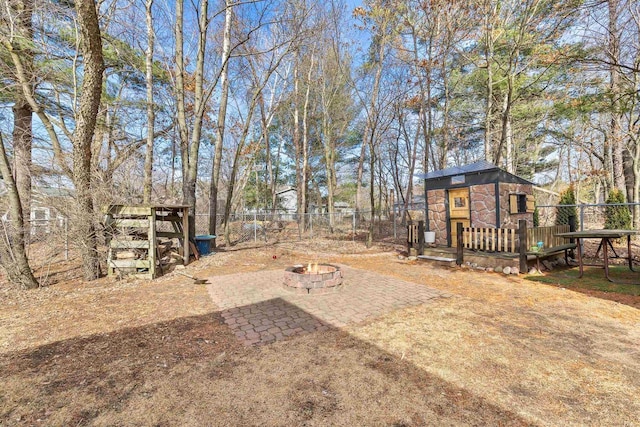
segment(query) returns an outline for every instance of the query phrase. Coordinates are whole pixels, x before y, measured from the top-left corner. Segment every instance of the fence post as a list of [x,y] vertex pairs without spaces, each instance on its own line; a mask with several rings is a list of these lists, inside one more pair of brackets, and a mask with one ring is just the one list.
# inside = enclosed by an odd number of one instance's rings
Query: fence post
[[583,231],[584,229],[584,210],[585,206],[584,203],[580,205],[580,231]]
[[457,222],[456,225],[457,231],[456,254],[456,264],[459,266],[463,264],[463,252],[464,248],[463,237],[463,222]]
[[[576,231],[576,218],[574,215],[570,215],[568,219],[569,227],[569,231],[572,232]],[[575,239],[570,237],[569,241],[571,244],[575,243]],[[571,253],[571,257],[574,258],[573,249],[569,252]],[[580,250],[580,248],[577,249]]]
[[64,240],[64,251],[65,261],[69,261],[69,253],[68,234],[69,236],[68,229],[68,217],[64,217],[64,231],[65,235]]
[[257,215],[255,211],[254,214],[254,242],[257,242]]
[[355,241],[356,229],[356,213],[354,210],[352,213],[352,241],[356,242]]
[[526,256],[527,248],[527,236],[526,231],[527,225],[526,220],[518,220],[519,247],[519,266],[520,272],[525,274],[528,272],[527,259],[527,254]]
[[420,220],[419,222],[418,220],[418,255],[424,255],[424,221]]
[[395,204],[392,204],[393,216],[392,214],[393,225],[394,241],[398,240],[397,239],[397,228],[396,215],[396,211]]
[[312,213],[309,213],[309,217],[310,231],[310,238],[313,239],[313,217]]

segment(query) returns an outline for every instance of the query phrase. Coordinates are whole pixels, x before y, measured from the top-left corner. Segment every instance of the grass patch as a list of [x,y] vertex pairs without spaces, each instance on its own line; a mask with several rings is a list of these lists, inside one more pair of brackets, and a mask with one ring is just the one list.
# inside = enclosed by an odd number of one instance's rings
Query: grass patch
[[620,294],[636,296],[640,296],[640,273],[631,271],[625,266],[610,266],[609,270],[609,274],[612,279],[619,283],[612,283],[608,281],[604,275],[604,270],[600,267],[585,267],[583,277],[579,278],[579,268],[555,270],[548,272],[543,276],[526,276],[527,280],[566,287],[576,289],[587,289]]

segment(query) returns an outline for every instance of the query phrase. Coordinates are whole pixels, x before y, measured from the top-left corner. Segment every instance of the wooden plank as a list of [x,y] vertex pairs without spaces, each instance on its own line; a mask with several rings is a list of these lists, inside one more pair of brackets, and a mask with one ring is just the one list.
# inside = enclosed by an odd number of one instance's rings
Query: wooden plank
[[490,239],[491,245],[491,251],[494,251],[495,253],[495,235],[497,231],[497,229],[493,228],[491,230],[491,241]]
[[526,198],[526,212],[529,213],[533,213],[535,209],[535,197],[532,195],[527,195]]
[[467,236],[468,231],[468,227],[464,227],[463,230],[463,246],[464,248],[468,248],[468,234]]
[[184,238],[184,234],[180,232],[173,232],[157,231],[156,234],[157,237],[170,238],[177,238],[182,239]]
[[185,266],[189,264],[190,257],[189,234],[189,229],[188,208],[183,208],[182,228],[183,234],[183,262]]
[[149,249],[149,240],[120,240],[112,239],[110,243],[110,248],[123,249]]
[[167,221],[180,222],[182,221],[182,217],[177,215],[164,215],[156,214],[156,221]]
[[463,255],[464,251],[463,244],[463,222],[459,222],[455,225],[457,226],[456,233],[457,242],[456,243],[456,265],[463,265]]
[[156,224],[155,220],[156,216],[155,208],[154,207],[148,221],[149,225],[148,237],[149,235],[150,244],[148,252],[148,258],[150,265],[149,269],[149,273],[152,279],[156,278],[156,273],[157,249]]
[[517,252],[515,250],[515,229],[511,229],[510,232],[511,236],[511,252],[513,253]]
[[527,250],[526,246],[527,232],[526,234],[527,225],[526,220],[521,220],[518,221],[519,230],[518,228],[519,240],[519,268],[521,272],[525,273],[528,271],[527,266],[527,256],[526,254]]
[[110,266],[117,268],[132,268],[149,269],[150,264],[149,260],[131,259],[124,259],[122,260],[111,260]]
[[106,213],[114,215],[122,215],[143,216],[147,216],[151,214],[152,208],[147,206],[137,206],[115,205],[111,205],[106,208]]
[[437,261],[446,262],[454,262],[457,260],[454,258],[450,258],[434,256],[422,255],[418,255],[417,258],[420,259]]
[[149,219],[115,219],[113,226],[115,227],[132,228],[149,228]]
[[510,194],[509,197],[509,204],[510,214],[517,214],[518,212],[518,195],[516,194]]

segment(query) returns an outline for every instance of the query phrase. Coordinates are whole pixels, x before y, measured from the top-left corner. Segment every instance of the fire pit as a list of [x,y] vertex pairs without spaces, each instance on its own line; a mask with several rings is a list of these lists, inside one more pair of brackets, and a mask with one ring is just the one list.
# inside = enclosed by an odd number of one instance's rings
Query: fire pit
[[309,263],[306,267],[299,265],[287,268],[284,274],[284,284],[285,288],[303,293],[323,293],[335,291],[341,287],[343,278],[342,273],[339,267],[328,264],[313,264]]

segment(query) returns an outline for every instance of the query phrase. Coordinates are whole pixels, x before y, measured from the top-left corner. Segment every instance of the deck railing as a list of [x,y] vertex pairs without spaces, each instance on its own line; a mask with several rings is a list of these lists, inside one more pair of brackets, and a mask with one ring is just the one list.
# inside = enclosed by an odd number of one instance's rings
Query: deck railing
[[555,234],[569,232],[570,230],[570,225],[567,224],[563,225],[556,225],[554,226],[527,228],[527,248],[534,246],[539,242],[543,242],[543,247],[548,248],[562,245],[567,242],[564,238],[556,236]]
[[496,252],[506,252],[517,253],[519,246],[518,230],[509,228],[473,227],[463,227],[463,247],[467,249]]
[[[519,253],[519,231],[515,228],[468,227],[463,227],[463,247],[467,249],[490,252],[498,252]],[[564,238],[555,236],[556,234],[570,231],[570,225],[557,225],[553,226],[528,228],[526,229],[527,237],[526,249],[534,246],[539,242],[543,242],[543,246],[547,248],[561,245],[566,243]]]

